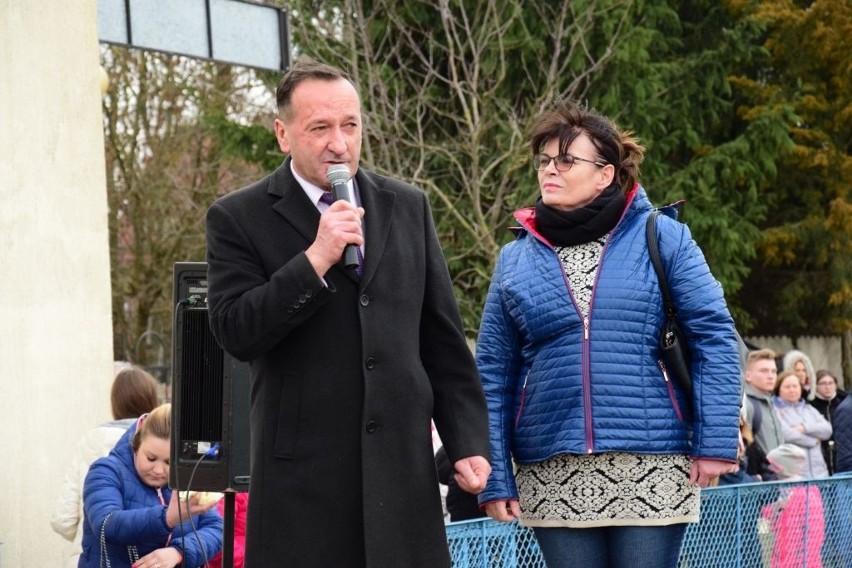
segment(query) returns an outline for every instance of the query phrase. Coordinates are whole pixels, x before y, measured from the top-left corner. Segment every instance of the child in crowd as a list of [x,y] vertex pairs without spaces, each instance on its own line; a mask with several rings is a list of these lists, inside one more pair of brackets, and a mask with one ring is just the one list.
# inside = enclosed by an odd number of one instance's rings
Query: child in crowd
[[85,479],[83,494],[84,501],[83,548],[78,568],[173,568],[179,565],[185,568],[203,567],[222,548],[223,519],[214,508],[217,502],[203,503],[197,495],[178,501],[178,495],[168,487],[170,462],[171,404],[165,404],[142,416],[127,431],[107,457],[94,461]]
[[82,547],[83,497],[83,485],[91,463],[97,459],[106,456],[128,429],[140,416],[153,410],[158,404],[158,385],[156,379],[141,367],[121,362],[115,362],[116,374],[111,388],[110,397],[113,421],[104,423],[89,431],[79,443],[70,462],[66,466],[66,474],[50,521],[53,530],[71,542],[62,566],[66,568],[77,568]]
[[[779,499],[764,508],[762,515],[767,521],[774,534],[774,542],[771,559],[771,568],[789,568],[805,566],[809,568],[822,568],[821,551],[824,540],[824,527],[823,504],[819,488],[815,486],[798,485],[790,487],[781,487]],[[794,444],[783,444],[768,453],[767,458],[777,475],[779,481],[800,481],[804,479],[801,473],[807,458],[805,451]]]

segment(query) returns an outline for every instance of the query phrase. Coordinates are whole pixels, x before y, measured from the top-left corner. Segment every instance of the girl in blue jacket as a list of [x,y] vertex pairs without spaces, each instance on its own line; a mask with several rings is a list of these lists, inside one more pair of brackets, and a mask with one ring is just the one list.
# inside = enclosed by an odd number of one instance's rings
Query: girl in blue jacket
[[678,317],[691,353],[692,395],[673,382],[660,355],[659,340],[664,317],[660,286],[649,257],[645,228],[652,207],[637,179],[644,150],[630,133],[621,132],[611,120],[585,108],[560,103],[536,122],[529,144],[541,194],[534,207],[517,211],[518,237],[501,250],[489,288],[477,345],[477,359],[489,408],[492,472],[479,501],[491,518],[532,526],[549,567],[599,566],[676,567],[686,524],[699,521],[699,489],[721,474],[737,469],[738,417],[740,405],[740,367],[735,330],[720,287],[686,226],[663,214],[656,219],[657,240]]
[[172,492],[167,485],[169,477],[171,405],[165,403],[144,416],[125,433],[107,457],[95,461],[90,468],[84,484],[84,519],[83,550],[79,563],[79,568],[171,568],[180,565],[186,568],[202,566],[222,548],[223,520],[214,508],[217,502],[201,503],[199,496],[178,500],[177,492]]

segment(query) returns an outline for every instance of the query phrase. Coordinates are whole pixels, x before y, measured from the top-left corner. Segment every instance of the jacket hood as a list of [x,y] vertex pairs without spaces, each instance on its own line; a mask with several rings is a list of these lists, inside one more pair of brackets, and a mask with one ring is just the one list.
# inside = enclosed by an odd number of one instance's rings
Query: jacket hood
[[116,428],[124,429],[125,430],[137,422],[138,418],[125,418],[121,419],[109,421],[102,424],[101,427]]
[[115,457],[124,465],[135,472],[134,454],[132,448],[132,440],[139,424],[139,419],[135,419],[110,452],[110,455]]
[[783,371],[793,371],[796,363],[799,361],[803,361],[809,382],[808,389],[806,394],[809,400],[813,400],[816,390],[816,374],[815,369],[809,356],[799,350],[794,349],[787,352],[783,358]]

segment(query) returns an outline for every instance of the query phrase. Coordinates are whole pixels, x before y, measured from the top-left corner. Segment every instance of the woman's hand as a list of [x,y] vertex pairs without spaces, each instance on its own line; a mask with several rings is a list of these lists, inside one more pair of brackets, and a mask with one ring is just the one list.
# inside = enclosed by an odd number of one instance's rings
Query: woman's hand
[[720,460],[706,459],[695,459],[692,463],[692,467],[689,480],[692,485],[696,484],[702,488],[708,487],[711,481],[721,475],[729,473],[734,473],[740,469],[738,464]]
[[173,568],[182,562],[183,558],[179,551],[175,548],[171,547],[165,547],[153,551],[138,560],[132,564],[132,568]]
[[516,499],[509,499],[490,502],[484,505],[485,511],[488,516],[494,520],[500,522],[508,522],[520,517],[519,501]]
[[201,496],[192,492],[188,500],[180,499],[178,490],[172,492],[166,515],[166,522],[170,528],[177,526],[180,522],[188,520],[190,517],[202,514],[216,506],[216,501],[204,503],[201,502]]

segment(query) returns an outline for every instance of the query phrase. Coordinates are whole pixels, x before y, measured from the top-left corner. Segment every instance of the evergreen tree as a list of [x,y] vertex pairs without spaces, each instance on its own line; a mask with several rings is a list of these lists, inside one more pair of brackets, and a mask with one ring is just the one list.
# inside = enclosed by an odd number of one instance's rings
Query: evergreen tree
[[791,130],[796,147],[778,162],[780,173],[770,195],[768,216],[760,225],[763,232],[752,274],[740,297],[754,313],[757,333],[790,335],[840,333],[852,328],[852,226],[852,195],[852,159],[850,155],[852,118],[852,3],[829,0],[804,1],[764,0],[748,18],[767,28],[763,44],[770,55],[757,74],[738,80],[747,95],[747,113],[760,113],[790,106],[796,114]]

